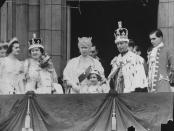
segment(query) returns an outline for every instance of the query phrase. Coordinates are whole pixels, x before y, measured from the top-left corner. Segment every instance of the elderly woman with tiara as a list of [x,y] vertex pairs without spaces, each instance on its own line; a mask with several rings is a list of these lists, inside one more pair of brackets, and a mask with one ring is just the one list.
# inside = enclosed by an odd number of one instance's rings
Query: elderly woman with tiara
[[20,94],[24,92],[22,77],[23,79],[23,69],[22,62],[18,60],[17,56],[19,55],[20,51],[20,45],[18,40],[15,36],[15,38],[11,38],[13,39],[9,42],[7,52],[6,50],[6,54],[7,56],[0,59],[0,94]]
[[31,57],[25,60],[24,65],[25,80],[25,84],[26,92],[29,91],[33,91],[38,94],[50,94],[56,91],[56,93],[63,93],[62,87],[58,83],[57,79],[57,75],[54,67],[50,57],[47,53],[46,55],[43,45],[41,44],[41,40],[40,38],[36,38],[36,34],[33,34],[33,36],[32,40],[29,41],[29,53]]
[[114,33],[115,39],[115,43],[120,54],[119,55],[114,57],[112,61],[111,60],[112,69],[108,77],[108,82],[109,80],[112,84],[114,89],[119,93],[141,92],[147,92],[147,80],[145,72],[144,63],[143,57],[142,59],[141,56],[135,54],[131,51],[129,49],[129,44],[128,31],[127,29],[122,27],[122,23],[120,20],[118,23],[118,29],[116,29]]
[[89,73],[92,69],[93,68],[97,69],[100,73],[103,81],[104,79],[105,81],[104,70],[100,62],[97,60],[93,58],[89,55],[91,46],[92,46],[92,41],[91,43],[92,38],[90,37],[81,37],[83,38],[78,38],[78,47],[80,52],[80,56],[74,58],[70,60],[69,61],[66,66],[63,72],[63,78],[66,84],[66,93],[80,93],[81,88],[82,88],[88,84],[87,75],[88,77]]

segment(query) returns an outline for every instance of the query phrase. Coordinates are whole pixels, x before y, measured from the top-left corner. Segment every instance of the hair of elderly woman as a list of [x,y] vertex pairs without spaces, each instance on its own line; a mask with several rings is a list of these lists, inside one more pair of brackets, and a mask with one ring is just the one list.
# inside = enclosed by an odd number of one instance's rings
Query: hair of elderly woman
[[82,46],[80,45],[86,46],[87,44],[88,47],[92,47],[92,41],[91,43],[92,37],[80,37],[82,38],[78,37],[78,47]]

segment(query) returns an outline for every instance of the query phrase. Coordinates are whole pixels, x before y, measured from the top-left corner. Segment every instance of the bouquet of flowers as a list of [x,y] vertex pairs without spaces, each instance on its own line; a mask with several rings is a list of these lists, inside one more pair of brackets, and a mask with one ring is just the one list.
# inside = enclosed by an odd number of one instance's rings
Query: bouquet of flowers
[[39,61],[41,69],[42,68],[46,68],[50,66],[50,63],[51,57],[46,53],[42,55]]

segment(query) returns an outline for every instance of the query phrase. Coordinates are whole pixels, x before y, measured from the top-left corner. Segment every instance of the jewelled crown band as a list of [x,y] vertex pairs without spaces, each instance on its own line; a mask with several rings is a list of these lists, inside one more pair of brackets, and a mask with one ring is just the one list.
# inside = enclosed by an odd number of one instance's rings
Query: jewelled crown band
[[41,38],[36,38],[36,34],[34,32],[33,37],[32,39],[28,41],[29,49],[29,50],[36,47],[39,47],[43,49],[45,48],[43,47]]
[[129,42],[128,35],[128,30],[127,29],[122,27],[122,23],[120,20],[118,23],[118,29],[116,29],[114,33],[115,39],[115,43],[122,42],[124,41]]

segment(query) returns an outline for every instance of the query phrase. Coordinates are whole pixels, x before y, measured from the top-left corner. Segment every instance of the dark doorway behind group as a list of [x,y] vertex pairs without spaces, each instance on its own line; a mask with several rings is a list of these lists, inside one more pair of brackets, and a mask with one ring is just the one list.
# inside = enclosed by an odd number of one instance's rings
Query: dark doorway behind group
[[[85,36],[88,37],[92,37],[92,41],[94,45],[98,48],[99,52],[99,56],[104,67],[106,76],[107,76],[111,69],[110,62],[114,56],[118,55],[117,47],[114,42],[114,31],[118,26],[117,21],[123,21],[123,27],[127,28],[129,32],[129,38],[134,40],[137,45],[139,45],[142,52],[142,56],[147,60],[147,50],[151,45],[149,39],[149,34],[151,30],[157,27],[157,22],[158,0],[152,0],[147,3],[140,2],[141,0],[138,1],[134,0],[127,0],[123,1],[117,0],[113,2],[108,0],[104,1],[97,0],[95,1],[85,1],[81,2],[77,1],[71,2],[66,3],[69,4],[71,8],[71,51],[70,49],[71,58],[79,55],[79,52],[77,44],[78,42],[77,38]],[[79,8],[72,8],[77,7]]]

